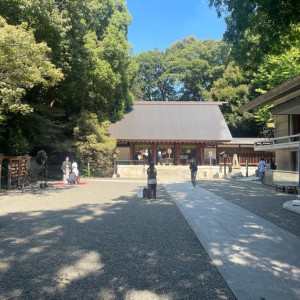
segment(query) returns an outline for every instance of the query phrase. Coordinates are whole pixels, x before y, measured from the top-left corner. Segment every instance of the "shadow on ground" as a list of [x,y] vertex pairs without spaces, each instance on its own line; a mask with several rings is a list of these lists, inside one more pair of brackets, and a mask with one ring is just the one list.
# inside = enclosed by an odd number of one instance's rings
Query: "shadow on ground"
[[[134,196],[136,190],[128,190],[128,195],[106,200],[100,184],[96,191],[94,204],[83,200],[81,204],[68,208],[57,210],[38,210],[23,212],[12,212],[0,217],[0,275],[0,299],[92,299],[123,300],[162,299],[166,300],[197,299],[236,299],[190,228],[164,189],[160,187],[158,200],[139,199]],[[113,184],[105,183],[111,189],[115,188]],[[59,189],[53,192],[64,192]]]
[[255,182],[244,182],[236,180],[202,180],[198,182],[198,186],[203,188],[221,197],[226,200],[230,201],[251,212],[291,232],[300,237],[300,214],[283,209],[282,205],[287,201],[292,199],[296,199],[297,196],[292,194],[286,194],[282,192],[275,191],[275,187],[266,186]]

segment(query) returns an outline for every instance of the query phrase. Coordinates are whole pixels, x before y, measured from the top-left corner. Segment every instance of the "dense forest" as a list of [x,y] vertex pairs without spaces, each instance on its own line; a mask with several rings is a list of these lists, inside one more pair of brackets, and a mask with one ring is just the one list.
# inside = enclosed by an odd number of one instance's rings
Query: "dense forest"
[[200,40],[194,37],[186,37],[174,43],[164,51],[153,49],[135,56],[127,38],[127,32],[131,19],[124,0],[2,0],[0,4],[0,153],[7,155],[35,154],[42,147],[55,158],[55,152],[71,151],[82,166],[91,163],[93,174],[101,174],[109,162],[117,141],[107,136],[109,123],[119,120],[135,101],[227,101],[227,105],[222,106],[224,116],[233,136],[257,136],[264,125],[271,120],[267,107],[252,113],[239,113],[238,108],[245,103],[290,78],[300,73],[300,2],[295,0],[271,1],[210,0],[208,4],[226,19],[227,28],[222,41]]

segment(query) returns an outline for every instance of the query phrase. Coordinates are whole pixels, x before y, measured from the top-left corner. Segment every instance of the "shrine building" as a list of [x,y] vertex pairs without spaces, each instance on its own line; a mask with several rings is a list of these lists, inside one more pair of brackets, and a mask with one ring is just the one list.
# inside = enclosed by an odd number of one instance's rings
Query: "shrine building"
[[233,138],[224,119],[220,109],[220,105],[226,105],[226,102],[185,102],[139,101],[134,103],[130,111],[126,113],[123,119],[115,123],[110,125],[109,135],[117,140],[118,164],[147,164],[151,159],[155,164],[159,163],[163,165],[188,165],[193,157],[199,165],[212,165],[216,166],[223,161],[222,153],[226,152],[228,154],[227,163],[231,165],[233,156],[236,153],[238,157],[238,162],[241,166],[246,164],[247,158],[249,165],[256,166],[259,160],[262,155],[267,158],[274,157],[274,152],[258,152],[254,151],[254,143],[258,138]]
[[232,137],[227,125],[220,110],[219,106],[223,104],[222,102],[154,102],[139,101],[135,102],[131,110],[125,114],[124,118],[110,126],[109,134],[117,140],[118,162],[130,162],[130,164],[139,164],[144,162],[150,155],[155,165],[161,154],[162,156],[161,163],[178,165],[187,164],[193,157],[199,165],[204,165],[207,160],[216,160],[218,145],[231,141]]

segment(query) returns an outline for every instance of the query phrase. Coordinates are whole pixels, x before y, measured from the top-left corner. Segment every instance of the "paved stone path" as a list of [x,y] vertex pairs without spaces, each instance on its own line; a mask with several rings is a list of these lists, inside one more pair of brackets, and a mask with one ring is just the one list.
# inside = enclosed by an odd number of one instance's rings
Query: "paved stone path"
[[[300,261],[299,257],[300,238],[293,234],[245,209],[199,187],[209,188],[209,183],[200,182],[197,187],[193,188],[190,182],[164,184],[167,190],[174,200],[218,268],[239,300],[250,299],[265,300],[293,300],[300,299]],[[233,201],[241,201],[241,189],[239,183],[235,182],[236,188],[231,188]],[[268,188],[257,186],[257,191],[253,185],[256,197],[260,197],[258,193],[264,191],[273,194]],[[224,185],[233,185],[233,182],[226,181],[210,183],[217,185],[224,184],[223,194],[229,191]],[[248,198],[250,197],[251,191],[248,184]],[[288,222],[289,229],[295,229]],[[221,190],[214,186],[215,192]],[[244,190],[245,198],[247,195],[246,190]]]
[[89,180],[87,185],[79,186],[52,187],[46,190],[39,190],[34,196],[28,189],[23,195],[16,191],[0,196],[0,299],[26,299],[30,300],[43,299],[58,299],[146,300],[232,300],[236,299],[231,290],[171,198],[162,186],[158,189],[159,196],[157,201],[136,198],[136,188],[145,184],[141,182]]
[[258,182],[244,182],[237,180],[199,180],[197,185],[235,204],[275,224],[300,237],[300,214],[283,209],[283,204],[286,202],[296,198],[294,194],[288,194],[275,190],[275,187],[262,185]]

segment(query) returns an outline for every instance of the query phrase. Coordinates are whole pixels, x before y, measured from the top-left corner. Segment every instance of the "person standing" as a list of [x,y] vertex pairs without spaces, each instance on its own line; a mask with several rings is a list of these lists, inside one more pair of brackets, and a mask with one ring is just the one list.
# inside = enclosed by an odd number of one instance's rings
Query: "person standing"
[[259,177],[262,184],[263,184],[264,177],[266,166],[267,168],[267,165],[264,160],[264,158],[261,158],[261,159],[257,166],[258,166],[259,172]]
[[73,162],[72,165],[72,173],[74,173],[76,177],[76,183],[79,183],[80,181],[78,166],[76,162]]
[[147,170],[148,180],[147,180],[149,196],[150,199],[156,199],[156,195],[157,179],[156,180],[157,175],[157,171],[155,167],[153,162],[151,162],[148,169]]
[[276,166],[274,162],[273,158],[270,158],[270,167],[272,170],[276,170]]
[[61,169],[63,172],[63,179],[64,183],[68,183],[69,176],[72,169],[72,166],[70,160],[69,162],[69,157],[66,157],[65,161],[62,164]]
[[197,172],[198,168],[196,163],[194,159],[192,158],[191,162],[189,166],[191,173],[191,180],[194,187],[196,186],[196,180]]
[[161,151],[158,151],[157,157],[157,161],[160,166],[161,164],[162,155]]

